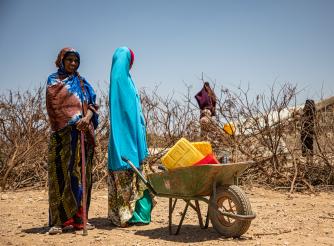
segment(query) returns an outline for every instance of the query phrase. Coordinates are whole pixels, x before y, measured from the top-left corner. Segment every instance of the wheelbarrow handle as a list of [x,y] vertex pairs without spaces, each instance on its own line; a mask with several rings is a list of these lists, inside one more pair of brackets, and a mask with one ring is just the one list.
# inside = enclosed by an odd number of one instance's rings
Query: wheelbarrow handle
[[125,162],[130,165],[133,170],[139,177],[144,183],[151,192],[156,195],[157,194],[156,192],[151,185],[144,177],[142,174],[135,166],[130,160],[125,157],[121,156],[121,159]]

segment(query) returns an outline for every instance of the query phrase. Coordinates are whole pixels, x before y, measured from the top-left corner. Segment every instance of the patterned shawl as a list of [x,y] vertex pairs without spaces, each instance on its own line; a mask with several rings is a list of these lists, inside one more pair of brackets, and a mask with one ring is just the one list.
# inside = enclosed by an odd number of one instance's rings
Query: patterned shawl
[[[97,111],[98,107],[96,103],[96,95],[91,85],[77,72],[73,75],[68,75],[65,70],[63,64],[63,59],[67,52],[73,53],[80,59],[79,55],[73,48],[63,48],[59,54],[56,63],[57,67],[59,68],[57,72],[50,75],[47,81],[46,98],[47,110],[52,131],[57,131],[69,125],[74,125],[82,116],[83,105],[87,105],[88,107],[93,113],[91,130],[95,129],[98,124],[98,116]],[[84,92],[80,84],[82,83],[84,90]]]

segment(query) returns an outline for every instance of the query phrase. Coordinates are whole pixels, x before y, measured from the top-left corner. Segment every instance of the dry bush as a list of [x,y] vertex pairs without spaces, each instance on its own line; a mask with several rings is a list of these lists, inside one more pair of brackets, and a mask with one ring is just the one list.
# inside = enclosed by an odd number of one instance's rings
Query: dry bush
[[[334,184],[333,171],[334,145],[333,126],[333,103],[323,102],[317,104],[315,151],[313,158],[304,158],[301,154],[300,131],[300,123],[301,107],[296,107],[296,88],[288,84],[279,85],[274,84],[267,94],[259,95],[252,99],[248,90],[239,89],[232,91],[225,88],[215,89],[218,93],[217,117],[204,127],[199,124],[199,109],[195,104],[191,88],[187,86],[187,92],[182,99],[175,99],[174,96],[162,97],[157,93],[158,87],[152,91],[142,90],[140,94],[143,107],[143,112],[147,126],[147,134],[150,156],[147,160],[151,167],[160,163],[160,158],[179,138],[184,137],[191,141],[196,141],[209,139],[212,143],[218,159],[226,152],[230,153],[230,161],[253,160],[255,164],[245,172],[242,178],[242,182],[256,182],[273,187],[281,186],[288,187],[291,191],[301,186],[312,189],[314,185],[329,185]],[[2,189],[15,189],[30,186],[47,186],[47,151],[49,131],[45,106],[45,88],[40,88],[34,91],[3,93],[0,97],[0,183]],[[109,131],[109,117],[108,94],[105,89],[99,90],[99,126],[96,132],[96,147],[93,174],[93,178],[97,187],[104,185],[107,174],[107,154]],[[228,122],[233,123],[237,129],[236,135],[230,136],[223,131],[223,125]]]
[[[106,178],[108,174],[107,169],[108,149],[109,133],[109,98],[108,100],[109,95],[106,93],[104,89],[99,88],[99,97],[98,101],[99,109],[99,125],[96,131],[96,142],[94,160],[93,176],[93,180],[97,188],[106,183]],[[107,86],[104,87],[108,88]]]
[[157,88],[152,92],[150,93],[145,90],[141,90],[141,100],[143,108],[143,112],[147,128],[147,138],[150,154],[148,161],[151,166],[159,162],[161,157],[166,151],[166,150],[174,145],[176,141],[183,137],[187,138],[188,140],[193,141],[198,138],[199,134],[198,110],[188,99],[190,91],[188,87],[188,94],[184,100],[177,100],[170,96],[163,98],[157,94]]
[[33,92],[27,91],[22,93],[9,91],[8,94],[0,96],[0,138],[1,160],[0,174],[1,176],[1,189],[10,188],[16,189],[28,185],[35,185],[39,186],[44,184],[47,178],[47,140],[49,135],[47,118],[45,112],[45,106],[44,88],[40,88]]
[[[0,173],[1,177],[0,182],[2,190],[7,189],[14,189],[33,186],[38,187],[47,185],[47,168],[48,144],[50,133],[49,125],[47,117],[45,99],[45,88],[41,87],[34,91],[16,92],[10,91],[0,96]],[[101,91],[101,99],[99,100],[100,110],[99,119],[100,123],[96,133],[96,138],[95,165],[93,170],[94,174],[93,178],[96,182],[102,180],[106,175],[106,169],[108,138],[109,133],[108,104],[107,95]]]
[[315,121],[315,155],[311,158],[306,158],[301,155],[300,125],[300,117],[302,113],[302,107],[296,105],[296,88],[288,84],[279,85],[275,84],[269,89],[269,93],[258,95],[254,99],[250,99],[248,90],[239,89],[235,92],[224,89],[220,90],[218,117],[220,119],[212,124],[222,129],[223,123],[230,122],[237,127],[237,131],[234,136],[230,136],[221,131],[214,130],[214,137],[220,139],[222,149],[228,150],[232,156],[232,161],[253,160],[255,165],[248,169],[243,178],[244,181],[252,181],[273,187],[281,186],[289,188],[291,192],[297,187],[303,186],[312,190],[314,185],[332,185],[334,182],[333,173],[334,169],[333,160],[333,107],[324,106],[323,102],[317,103],[317,117]]

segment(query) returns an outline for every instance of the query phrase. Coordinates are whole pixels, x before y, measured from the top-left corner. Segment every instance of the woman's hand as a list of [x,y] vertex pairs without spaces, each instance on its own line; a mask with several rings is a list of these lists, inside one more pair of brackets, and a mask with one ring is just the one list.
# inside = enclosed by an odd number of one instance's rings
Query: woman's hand
[[88,130],[91,118],[92,118],[93,114],[93,112],[92,111],[88,109],[87,114],[86,116],[82,118],[77,122],[76,127],[79,131],[84,131]]

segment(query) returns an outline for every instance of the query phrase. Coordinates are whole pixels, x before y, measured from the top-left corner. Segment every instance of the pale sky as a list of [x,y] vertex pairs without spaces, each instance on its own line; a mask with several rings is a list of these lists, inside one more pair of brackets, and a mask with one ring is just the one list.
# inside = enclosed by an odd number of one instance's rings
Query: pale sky
[[79,71],[95,88],[98,83],[108,87],[102,82],[109,81],[111,61],[114,50],[120,46],[129,46],[135,52],[135,62],[132,72],[132,77],[139,88],[153,89],[156,84],[160,84],[159,92],[163,97],[174,92],[179,96],[186,93],[185,83],[193,86],[193,91],[197,92],[201,87],[200,78],[202,73],[216,81],[217,85],[235,89],[240,83],[244,88],[249,84],[253,93],[261,93],[275,81],[279,83],[289,82],[298,86],[302,91],[300,95],[301,101],[308,97],[316,99],[334,95],[334,1],[328,0],[279,0],[230,1],[170,0],[166,1],[152,0],[93,1],[75,0],[0,0],[0,78],[1,90],[34,88],[44,83],[48,75],[56,70],[54,62],[60,49],[66,46],[77,48],[81,56],[81,64]]

